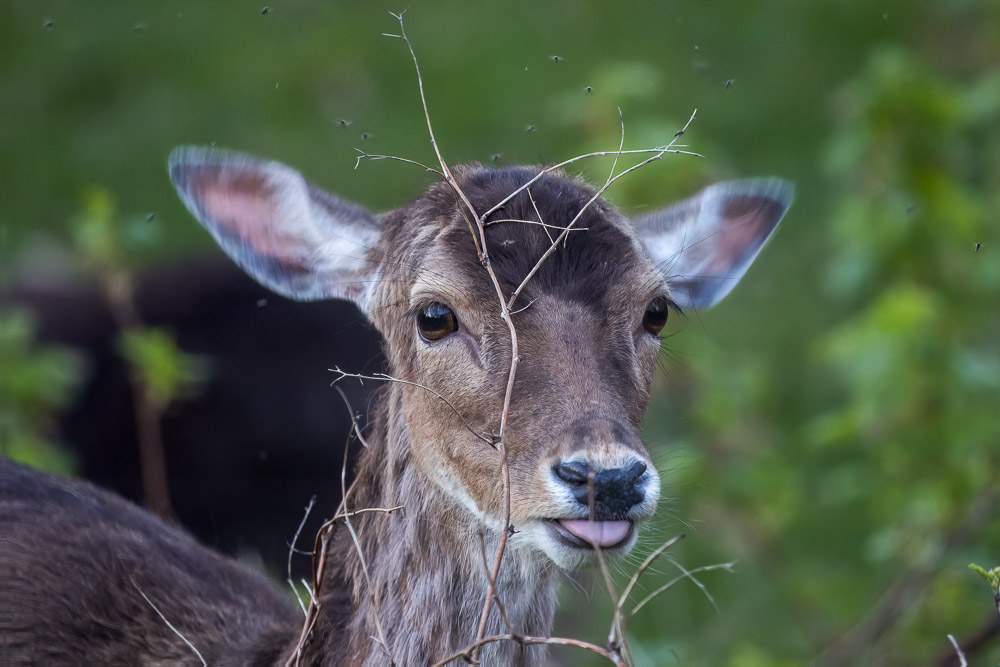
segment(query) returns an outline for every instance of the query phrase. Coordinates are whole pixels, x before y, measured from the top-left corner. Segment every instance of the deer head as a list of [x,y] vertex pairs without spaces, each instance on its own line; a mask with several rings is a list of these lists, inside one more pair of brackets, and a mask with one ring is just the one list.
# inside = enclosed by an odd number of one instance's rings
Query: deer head
[[[660,349],[660,334],[671,312],[714,305],[736,285],[776,226],[793,198],[791,185],[778,179],[718,183],[681,203],[629,221],[600,198],[586,210],[561,246],[542,264],[521,293],[511,315],[520,340],[520,365],[512,394],[506,435],[511,491],[511,523],[520,534],[511,548],[542,553],[562,568],[572,568],[591,560],[597,546],[606,554],[623,554],[634,544],[637,526],[654,513],[661,483],[640,438],[640,427]],[[480,261],[467,216],[451,188],[440,182],[408,206],[378,216],[320,190],[288,166],[222,150],[186,147],[172,153],[169,172],[187,207],[243,269],[265,286],[294,300],[351,299],[384,336],[391,374],[403,382],[402,414],[392,416],[405,423],[412,458],[432,491],[468,512],[470,521],[504,531],[497,452],[482,439],[497,433],[510,363],[510,338],[493,286]],[[486,241],[492,267],[505,294],[512,294],[559,233],[595,193],[583,183],[560,175],[546,175],[509,201],[486,222]],[[453,172],[476,211],[486,211],[534,177],[539,170],[520,167],[495,170],[469,164]]]

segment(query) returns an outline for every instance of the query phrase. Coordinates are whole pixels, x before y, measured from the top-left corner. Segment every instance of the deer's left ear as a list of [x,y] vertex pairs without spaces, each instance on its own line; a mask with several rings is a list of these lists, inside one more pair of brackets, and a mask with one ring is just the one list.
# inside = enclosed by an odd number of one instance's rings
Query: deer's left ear
[[789,182],[778,179],[756,179],[720,183],[710,186],[691,198],[669,207],[634,219],[634,227],[652,258],[666,278],[673,297],[683,307],[705,308],[715,304],[729,293],[746,271],[776,227],[793,199],[794,188]]

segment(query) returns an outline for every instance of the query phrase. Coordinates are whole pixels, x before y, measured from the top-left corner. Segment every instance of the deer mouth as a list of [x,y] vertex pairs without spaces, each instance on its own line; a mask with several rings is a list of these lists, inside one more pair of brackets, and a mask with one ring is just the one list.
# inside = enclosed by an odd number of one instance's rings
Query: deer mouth
[[604,520],[574,519],[562,519],[548,522],[550,530],[559,542],[576,548],[587,549],[599,548],[604,549],[612,549],[626,544],[630,539],[634,530],[633,522],[625,520],[610,521]]

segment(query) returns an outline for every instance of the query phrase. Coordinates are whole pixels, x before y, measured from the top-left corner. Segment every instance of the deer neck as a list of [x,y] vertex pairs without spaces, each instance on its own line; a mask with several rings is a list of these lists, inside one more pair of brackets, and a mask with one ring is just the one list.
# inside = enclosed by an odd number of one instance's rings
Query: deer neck
[[[377,639],[384,636],[390,655],[397,665],[429,664],[458,652],[474,641],[487,590],[487,563],[493,562],[498,536],[458,502],[448,497],[423,474],[412,456],[398,386],[390,386],[382,399],[373,430],[359,459],[357,480],[349,498],[348,509],[406,507],[390,515],[378,512],[357,514],[350,519],[366,561],[367,577],[347,527],[340,525],[326,561],[321,605],[315,634],[327,664],[388,665],[388,659]],[[555,605],[555,577],[553,568],[539,554],[515,548],[508,547],[497,584],[498,596],[510,625],[509,629],[495,605],[487,629],[487,636],[510,633],[539,636],[549,634]],[[482,664],[540,664],[544,659],[544,646],[524,647],[506,640],[485,645],[481,655]]]

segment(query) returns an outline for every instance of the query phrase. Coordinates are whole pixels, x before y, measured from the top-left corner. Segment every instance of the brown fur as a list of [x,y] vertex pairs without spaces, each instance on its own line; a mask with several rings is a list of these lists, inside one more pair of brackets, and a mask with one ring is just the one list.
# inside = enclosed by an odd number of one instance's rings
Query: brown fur
[[[0,468],[0,645],[11,664],[199,664],[193,652],[164,622],[141,593],[214,665],[283,665],[297,645],[303,618],[289,596],[255,573],[200,546],[180,530],[159,522],[146,512],[85,483],[44,475],[3,459]],[[566,502],[552,476],[552,464],[576,457],[610,469],[634,460],[649,463],[647,498],[624,514],[602,519],[643,521],[654,509],[659,482],[640,439],[640,422],[649,394],[660,343],[642,328],[643,314],[651,298],[669,295],[663,276],[646,254],[628,222],[600,199],[580,219],[565,246],[547,260],[514,305],[521,357],[505,441],[509,454],[512,534],[497,590],[515,632],[540,636],[550,632],[557,569],[594,561],[584,550],[560,546],[546,532],[556,518],[579,518],[580,507]],[[406,506],[396,516],[370,512],[354,518],[390,653],[399,665],[423,665],[461,649],[473,640],[486,589],[486,569],[503,529],[498,452],[468,430],[462,420],[432,393],[413,385],[389,384],[381,394],[348,508]],[[440,391],[479,433],[497,433],[510,361],[510,339],[492,286],[478,259],[470,232],[451,190],[439,183],[408,207],[381,216],[379,243],[365,251],[377,283],[367,310],[386,341],[390,375]],[[387,660],[376,642],[375,610],[354,544],[341,528],[329,552],[317,624],[303,648],[302,665],[384,664]],[[503,222],[487,226],[487,245],[499,283],[509,295],[551,243],[541,226]],[[537,173],[528,167],[493,171],[472,164],[454,172],[477,210],[484,211]],[[565,226],[592,195],[590,187],[554,174],[531,186],[544,222]],[[433,344],[418,339],[415,314],[432,301],[448,304],[459,321],[459,331]],[[484,665],[538,664],[545,649],[502,642],[488,645],[481,654]],[[221,219],[233,211],[274,212],[269,190],[250,190],[229,210],[234,194],[212,195]],[[255,227],[249,235],[268,240],[243,266],[272,272],[282,259],[269,256],[277,237]],[[520,194],[492,217],[537,219],[527,193]],[[506,631],[499,614],[492,613],[487,634]],[[232,182],[266,184],[267,179],[236,174]],[[211,158],[208,172],[224,169],[227,158]],[[196,192],[188,206],[199,216],[205,213]],[[312,190],[315,203],[342,206]],[[264,164],[237,158],[238,169]],[[224,246],[232,240],[224,229],[216,234]],[[356,296],[364,289],[355,284],[342,293]],[[182,163],[174,176],[184,188]]]

